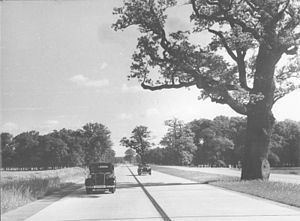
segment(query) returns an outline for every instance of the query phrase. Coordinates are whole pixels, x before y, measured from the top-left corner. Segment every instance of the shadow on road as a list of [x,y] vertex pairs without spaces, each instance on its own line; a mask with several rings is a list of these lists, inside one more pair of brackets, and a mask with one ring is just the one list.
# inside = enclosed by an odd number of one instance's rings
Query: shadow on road
[[[157,183],[150,182],[152,183],[143,183],[144,188],[145,187],[160,186],[171,186],[188,185],[192,185],[207,184],[205,183],[165,183],[161,182]],[[123,189],[130,188],[141,187],[139,186],[141,185],[137,184],[123,182],[121,183],[117,183],[117,189]]]
[[[87,194],[84,188],[81,188],[69,195],[68,196],[68,197],[77,198],[98,198],[105,197],[105,195],[109,195],[113,193],[111,193],[107,191],[104,192],[102,191],[95,192],[91,194]],[[196,185],[202,184],[200,183],[166,183],[161,182],[157,183],[143,183],[144,188],[145,187],[169,186],[178,186],[183,185],[187,186]],[[118,190],[119,189],[139,188],[140,188],[140,185],[137,183],[121,182],[117,183],[117,192]],[[51,196],[48,198],[48,200],[50,200]]]
[[98,198],[102,197],[101,195],[105,194],[109,194],[109,193],[101,191],[96,192],[89,194],[86,193],[85,189],[79,189],[81,190],[77,191],[70,195],[70,197],[79,198]]

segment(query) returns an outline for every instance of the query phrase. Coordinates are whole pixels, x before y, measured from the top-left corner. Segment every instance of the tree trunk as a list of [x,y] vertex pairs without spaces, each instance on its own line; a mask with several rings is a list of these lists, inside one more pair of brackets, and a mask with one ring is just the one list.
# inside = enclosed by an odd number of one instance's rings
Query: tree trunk
[[270,173],[270,168],[268,160],[269,146],[272,129],[274,122],[274,118],[271,111],[267,111],[262,109],[261,111],[254,111],[247,116],[247,129],[246,142],[243,162],[242,165],[242,175],[241,179],[246,180],[255,179],[259,179],[268,180]]
[[248,104],[247,111],[247,122],[246,141],[242,166],[242,172],[241,179],[244,180],[259,179],[268,180],[270,173],[270,166],[268,161],[269,145],[273,127],[275,120],[272,113],[272,109],[273,103],[275,86],[273,77],[274,75],[275,66],[280,57],[279,53],[274,52],[264,45],[259,48],[256,64],[256,72],[255,72],[253,89],[251,98]]

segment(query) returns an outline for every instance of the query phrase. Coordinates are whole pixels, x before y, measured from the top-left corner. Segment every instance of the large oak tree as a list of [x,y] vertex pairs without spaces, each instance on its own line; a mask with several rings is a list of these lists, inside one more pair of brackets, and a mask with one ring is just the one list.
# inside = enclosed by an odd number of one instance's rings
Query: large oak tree
[[[298,0],[191,0],[185,3],[189,6],[182,6],[191,8],[190,22],[192,29],[191,31],[180,30],[172,33],[168,33],[165,26],[170,7],[178,7],[176,0],[125,0],[123,6],[114,9],[114,14],[119,17],[113,26],[115,30],[123,30],[131,26],[137,26],[141,34],[138,39],[137,48],[132,57],[133,61],[129,78],[137,78],[144,89],[155,90],[196,86],[201,92],[202,98],[209,98],[214,102],[228,105],[238,113],[247,116],[247,133],[245,143],[245,150],[242,168],[242,179],[269,179],[269,164],[267,160],[269,149],[269,145],[274,119],[272,108],[275,102],[286,94],[299,87],[294,84],[293,78],[299,77],[299,59],[296,55],[298,50],[299,40],[300,6]],[[195,41],[203,32],[212,34],[211,43],[207,46],[203,47]],[[277,65],[283,55],[290,55],[291,62],[281,67]],[[224,59],[225,52],[231,60]]]

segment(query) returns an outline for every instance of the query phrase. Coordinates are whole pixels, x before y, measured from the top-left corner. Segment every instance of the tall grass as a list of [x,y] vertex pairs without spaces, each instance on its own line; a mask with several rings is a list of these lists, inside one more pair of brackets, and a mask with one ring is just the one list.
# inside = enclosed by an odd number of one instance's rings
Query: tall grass
[[84,179],[85,174],[85,170],[81,168],[69,168],[65,169],[56,170],[38,171],[1,171],[1,214],[18,207],[26,204],[42,197],[50,193],[55,190],[59,189],[67,183],[75,181],[79,179]]

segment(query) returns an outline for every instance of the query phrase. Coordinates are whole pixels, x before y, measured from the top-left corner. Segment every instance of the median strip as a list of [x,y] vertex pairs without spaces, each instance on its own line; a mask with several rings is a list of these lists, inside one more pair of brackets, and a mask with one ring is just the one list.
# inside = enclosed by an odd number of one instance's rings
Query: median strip
[[168,216],[156,201],[146,189],[143,184],[139,181],[130,168],[127,166],[128,169],[137,182],[140,186],[151,202],[155,208],[161,216],[165,221],[171,221],[171,220]]

